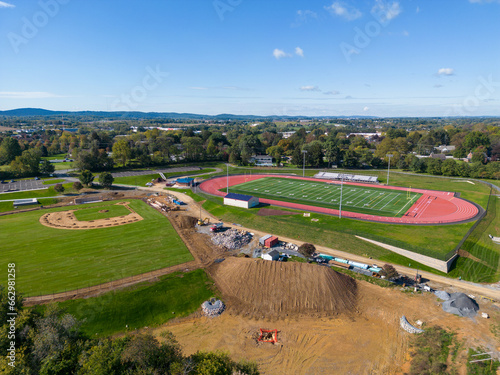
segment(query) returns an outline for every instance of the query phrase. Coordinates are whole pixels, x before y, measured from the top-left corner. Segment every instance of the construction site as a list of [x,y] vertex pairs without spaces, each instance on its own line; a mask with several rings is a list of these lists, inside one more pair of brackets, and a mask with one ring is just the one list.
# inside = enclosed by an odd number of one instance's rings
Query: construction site
[[[382,288],[364,281],[355,280],[328,267],[304,263],[268,261],[242,256],[241,249],[258,246],[259,233],[252,233],[232,224],[222,223],[213,217],[205,219],[205,211],[200,215],[199,204],[182,197],[188,204],[186,210],[166,214],[184,239],[197,260],[201,262],[217,286],[221,300],[207,301],[200,309],[200,313],[184,319],[174,320],[155,330],[155,334],[161,341],[161,333],[166,330],[173,332],[187,353],[194,353],[199,350],[221,350],[229,352],[234,359],[247,359],[257,362],[262,374],[324,374],[341,373],[364,374],[402,374],[408,371],[411,362],[410,345],[413,334],[401,327],[400,322],[403,316],[410,326],[426,327],[439,326],[457,332],[457,337],[467,346],[481,346],[496,351],[500,349],[498,341],[492,333],[490,323],[500,320],[500,309],[498,304],[488,299],[476,299],[480,311],[486,313],[490,319],[484,319],[479,316],[464,318],[443,307],[443,301],[432,293],[413,293],[413,288],[404,287]],[[466,352],[462,350],[454,361],[464,364],[456,368],[459,374],[465,374]],[[460,290],[451,286],[430,283],[435,289],[444,288],[451,294]],[[470,303],[462,300],[459,304],[462,311],[469,312]]]
[[[201,208],[202,202],[195,202],[187,195],[156,190],[147,192],[139,191],[112,192],[99,196],[102,200],[125,199],[141,199],[160,212],[169,220],[195,259],[185,269],[204,268],[217,287],[217,296],[201,305],[198,312],[186,318],[173,319],[161,326],[153,329],[153,334],[161,341],[163,331],[172,331],[187,355],[200,351],[228,351],[234,360],[247,359],[257,363],[262,374],[403,374],[408,371],[411,362],[410,345],[413,336],[426,327],[439,326],[457,333],[458,340],[466,347],[482,347],[494,351],[500,350],[498,340],[492,332],[492,323],[500,321],[500,306],[494,300],[483,298],[470,298],[457,293],[463,290],[451,285],[428,283],[435,289],[447,293],[414,292],[413,288],[397,286],[383,288],[365,281],[356,280],[329,267],[309,263],[269,261],[248,256],[259,246],[259,237],[275,249],[295,251],[300,243],[284,239],[282,243],[261,232],[248,230],[232,223],[224,223]],[[61,217],[46,219],[73,229],[75,222],[67,210]],[[462,350],[452,362],[464,364],[457,367],[457,373],[465,375],[466,351]],[[154,281],[157,276],[145,274],[135,278],[133,282]],[[124,286],[117,282],[109,288],[120,288]],[[183,264],[171,269],[183,269]],[[165,268],[161,274],[171,272]],[[73,294],[70,298],[82,297]],[[88,290],[85,296],[92,296]]]

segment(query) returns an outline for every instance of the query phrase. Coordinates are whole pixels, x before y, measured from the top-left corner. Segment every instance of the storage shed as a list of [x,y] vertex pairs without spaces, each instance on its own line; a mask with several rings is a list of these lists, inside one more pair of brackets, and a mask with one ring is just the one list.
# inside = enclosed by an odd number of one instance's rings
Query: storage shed
[[259,204],[259,199],[256,197],[251,196],[247,195],[232,193],[228,193],[224,198],[224,205],[237,206],[235,207],[250,208],[256,206]]
[[193,186],[194,182],[194,178],[181,178],[176,180],[176,184],[179,186],[189,187]]
[[264,254],[260,257],[265,260],[277,261],[279,258],[279,252],[276,250],[272,250],[267,253]]
[[26,199],[18,199],[13,201],[13,205],[14,207],[23,206],[29,205],[38,204],[38,200],[35,198],[30,198]]
[[271,236],[265,240],[264,245],[265,247],[270,248],[278,244],[279,240],[277,239],[279,238],[275,236]]

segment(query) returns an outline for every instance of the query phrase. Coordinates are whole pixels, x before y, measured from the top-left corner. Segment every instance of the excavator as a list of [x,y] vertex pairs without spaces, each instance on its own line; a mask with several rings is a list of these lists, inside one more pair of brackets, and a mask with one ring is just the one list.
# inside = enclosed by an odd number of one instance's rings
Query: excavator
[[209,218],[206,218],[202,220],[201,218],[197,220],[199,221],[197,222],[199,226],[202,226],[210,224],[210,222]]

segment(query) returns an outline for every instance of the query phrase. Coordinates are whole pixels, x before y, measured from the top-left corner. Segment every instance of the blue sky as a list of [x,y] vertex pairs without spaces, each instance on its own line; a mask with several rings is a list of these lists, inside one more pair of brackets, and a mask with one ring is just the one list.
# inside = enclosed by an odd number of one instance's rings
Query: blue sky
[[406,0],[396,1],[374,0],[345,1],[203,0],[98,1],[94,0],[2,0],[0,6],[0,109],[35,107],[56,110],[126,110],[220,114],[340,116],[345,115],[404,116],[500,116],[500,0]]

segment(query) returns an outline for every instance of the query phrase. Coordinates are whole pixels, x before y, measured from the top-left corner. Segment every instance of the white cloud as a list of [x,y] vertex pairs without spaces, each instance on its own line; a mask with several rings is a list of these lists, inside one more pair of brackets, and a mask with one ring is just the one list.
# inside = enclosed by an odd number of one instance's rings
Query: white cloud
[[15,5],[1,1],[0,2],[0,8],[14,8],[15,6]]
[[19,99],[35,99],[52,98],[56,98],[63,97],[58,95],[47,92],[0,92],[0,98]]
[[299,47],[296,47],[295,50],[295,54],[299,56],[304,57],[303,49]]
[[356,8],[339,1],[335,1],[329,6],[325,6],[325,9],[329,11],[333,15],[345,18],[347,20],[351,21],[360,18],[363,14]]
[[336,95],[340,94],[340,92],[335,90],[331,91],[327,91],[322,94],[326,95]]
[[363,108],[364,113],[365,112],[368,111],[370,108],[366,106]]
[[455,74],[454,71],[454,69],[450,68],[442,68],[438,70],[437,75],[439,76],[443,75],[450,76]]
[[290,55],[282,50],[278,49],[274,49],[273,54],[274,57],[279,60],[281,58],[286,57],[290,57]]
[[390,21],[398,16],[402,12],[400,5],[398,1],[393,1],[392,3],[386,2],[382,0],[377,0],[371,11],[372,14],[377,18],[378,18],[381,23],[385,23]]
[[317,87],[319,86],[307,85],[309,86],[304,86],[300,87],[301,92],[302,91],[318,92],[322,91]]
[[294,23],[292,23],[291,27],[297,27],[301,26],[301,25],[309,22],[309,20],[317,19],[317,15],[318,14],[313,11],[309,10],[298,10],[297,13]]

